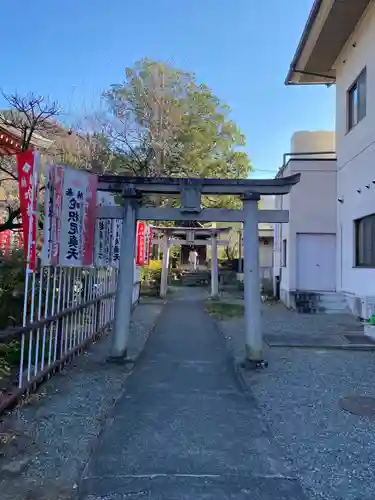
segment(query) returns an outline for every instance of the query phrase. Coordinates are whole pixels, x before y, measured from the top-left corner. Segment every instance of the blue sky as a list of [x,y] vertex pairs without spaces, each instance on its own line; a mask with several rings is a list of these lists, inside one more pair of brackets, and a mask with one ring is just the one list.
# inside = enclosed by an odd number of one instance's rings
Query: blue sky
[[121,0],[77,0],[24,2],[15,22],[14,0],[1,0],[0,15],[2,22],[2,52],[0,86],[6,92],[16,91],[23,93],[34,91],[59,101],[68,116],[75,117],[97,107],[101,90],[124,79],[124,68],[142,57],[165,61],[196,74],[198,79],[211,87],[215,93],[233,109],[233,118],[247,137],[247,151],[257,172],[252,177],[271,177],[280,165],[283,153],[289,150],[290,138],[295,130],[331,130],[334,126],[334,89],[323,87],[284,87],[284,79],[312,4],[312,0],[265,0],[261,2],[249,0],[188,0],[178,2],[171,0],[139,0],[132,2]]

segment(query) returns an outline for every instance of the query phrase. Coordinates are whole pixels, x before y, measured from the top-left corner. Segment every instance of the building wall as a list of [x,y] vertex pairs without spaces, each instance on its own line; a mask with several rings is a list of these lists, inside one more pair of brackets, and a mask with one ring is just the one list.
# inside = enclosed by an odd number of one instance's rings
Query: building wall
[[[337,196],[343,198],[343,204],[337,203],[338,229],[337,268],[337,288],[343,292],[349,297],[375,296],[375,269],[355,268],[354,223],[355,219],[375,212],[375,186],[372,182],[375,178],[375,23],[375,5],[372,4],[358,25],[336,63],[337,80],[336,85],[336,121],[337,143],[338,173],[338,183]],[[366,115],[353,129],[348,132],[347,125],[347,90],[366,66],[367,78]]]
[[293,188],[290,194],[284,197],[283,208],[289,210],[289,224],[282,224],[282,232],[279,238],[282,247],[282,240],[287,239],[286,267],[282,267],[281,276],[281,290],[287,294],[291,291],[295,291],[297,287],[297,233],[336,234],[336,162],[332,160],[321,161],[317,160],[290,160],[289,169],[291,173],[301,173],[301,182]]
[[[259,235],[259,257],[260,267],[267,268],[265,267],[273,268],[273,258],[274,236],[274,228],[272,223],[258,223]],[[271,196],[262,196],[259,205],[260,210],[275,210],[275,196]]]
[[[274,276],[281,272],[280,281],[280,290],[282,300],[289,305],[289,295],[297,289],[297,233],[335,234],[337,222],[336,215],[337,184],[336,161],[332,158],[333,154],[327,155],[317,154],[317,156],[304,155],[292,157],[278,175],[284,177],[297,173],[301,173],[301,179],[299,184],[294,187],[289,195],[277,197],[275,201],[276,208],[289,210],[289,222],[285,224],[275,224],[274,255]],[[295,134],[292,139],[292,152],[334,151],[334,132],[301,132]],[[286,266],[282,268],[283,252],[283,239],[287,240]]]
[[273,264],[273,237],[272,236],[268,237],[259,237],[259,263],[260,267],[266,268],[264,267],[272,268]]
[[[333,131],[296,131],[291,138],[291,154],[295,153],[294,159],[302,158],[311,159],[315,157],[321,159],[332,159],[336,157],[335,154],[330,153],[322,154],[322,152],[335,152],[336,147],[335,142],[335,135]],[[302,153],[312,153],[315,152],[315,155],[307,154]],[[298,156],[295,154],[298,153]]]

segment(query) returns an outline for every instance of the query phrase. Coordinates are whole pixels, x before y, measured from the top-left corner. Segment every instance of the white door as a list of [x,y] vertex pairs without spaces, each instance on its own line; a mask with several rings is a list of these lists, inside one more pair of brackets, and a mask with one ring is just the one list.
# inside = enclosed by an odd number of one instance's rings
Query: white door
[[336,288],[336,234],[314,234],[298,233],[297,235],[297,290],[305,291],[334,291]]

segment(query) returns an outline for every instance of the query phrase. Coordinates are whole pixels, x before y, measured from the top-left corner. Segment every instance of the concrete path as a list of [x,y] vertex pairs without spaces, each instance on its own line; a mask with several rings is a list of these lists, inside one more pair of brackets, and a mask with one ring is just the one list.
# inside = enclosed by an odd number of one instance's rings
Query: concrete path
[[183,300],[177,296],[166,306],[132,376],[127,380],[123,397],[119,400],[104,427],[100,440],[86,468],[79,489],[79,499],[84,500],[121,500],[125,499],[182,500],[246,500],[302,500],[306,498],[298,482],[285,463],[268,429],[263,422],[254,400],[243,392],[238,384],[225,345],[224,339],[217,330],[214,322],[204,311],[201,299],[194,300],[194,290],[190,290],[192,300]]

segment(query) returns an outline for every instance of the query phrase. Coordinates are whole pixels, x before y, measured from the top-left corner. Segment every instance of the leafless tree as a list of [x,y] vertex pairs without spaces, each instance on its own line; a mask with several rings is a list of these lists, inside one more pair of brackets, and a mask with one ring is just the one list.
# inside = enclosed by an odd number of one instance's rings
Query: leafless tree
[[[43,150],[50,142],[42,140],[48,138],[53,132],[56,127],[54,120],[60,113],[59,108],[56,102],[50,102],[42,96],[31,94],[22,97],[18,93],[8,94],[3,93],[3,97],[8,104],[10,108],[0,112],[0,127],[7,133],[16,139],[19,145],[20,151],[27,151],[32,145]],[[2,199],[3,216],[5,219],[0,225],[0,232],[10,229],[18,229],[21,227],[18,194],[16,161],[14,156],[2,155],[0,158],[0,188],[3,200]]]
[[49,132],[53,132],[55,127],[54,118],[60,114],[60,110],[58,104],[53,101],[51,102],[42,96],[31,94],[25,96],[21,96],[17,93],[11,94],[7,94],[3,93],[3,97],[8,104],[10,108],[0,113],[0,125],[19,131],[19,137],[21,141],[23,152],[30,148],[34,134],[48,135]]

